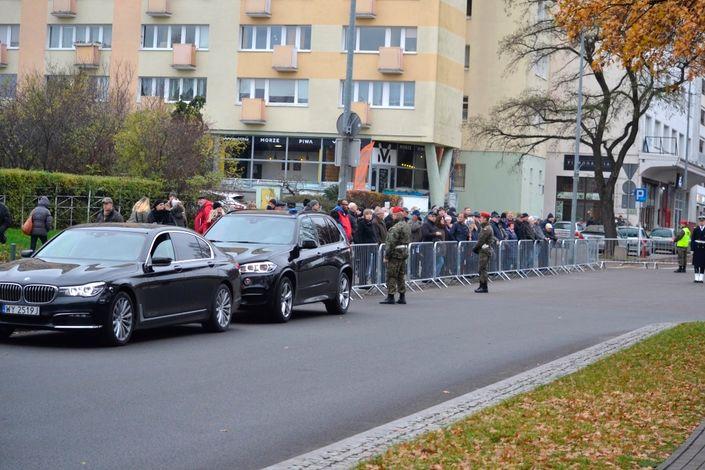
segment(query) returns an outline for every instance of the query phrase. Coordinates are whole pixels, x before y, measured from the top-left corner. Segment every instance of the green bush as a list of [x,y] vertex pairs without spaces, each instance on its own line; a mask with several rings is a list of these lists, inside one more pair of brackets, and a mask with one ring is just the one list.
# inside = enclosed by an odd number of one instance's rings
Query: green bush
[[401,203],[401,197],[394,195],[389,195],[377,192],[357,190],[352,190],[347,192],[348,201],[356,203],[359,208],[373,208],[377,206],[383,207],[385,202],[389,202],[392,207]]
[[11,212],[15,226],[19,226],[35,206],[39,196],[47,196],[51,204],[50,209],[56,221],[56,228],[63,228],[70,225],[89,222],[100,207],[100,199],[107,196],[113,199],[116,207],[125,218],[129,217],[133,204],[144,195],[153,198],[166,196],[163,183],[151,180],[136,178],[92,176],[13,169],[0,169],[0,196],[5,196],[5,203]]

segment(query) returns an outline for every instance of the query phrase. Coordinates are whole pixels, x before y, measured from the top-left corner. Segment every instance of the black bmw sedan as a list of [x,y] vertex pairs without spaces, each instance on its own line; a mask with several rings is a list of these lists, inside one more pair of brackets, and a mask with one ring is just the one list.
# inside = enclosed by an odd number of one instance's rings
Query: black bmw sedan
[[351,249],[343,233],[332,218],[322,213],[301,213],[293,216],[286,212],[266,211],[241,211],[222,217],[204,236],[222,250],[232,256],[240,264],[242,301],[242,306],[264,306],[274,321],[285,322],[290,319],[294,305],[323,302],[328,312],[334,314],[346,314],[350,304],[351,281],[353,277]]
[[240,276],[238,268],[230,258],[194,232],[174,227],[132,224],[103,224],[78,226],[61,232],[35,253],[23,252],[27,258],[0,265],[0,338],[7,338],[17,329],[44,329],[69,331],[97,331],[109,345],[125,345],[135,330],[181,323],[201,322],[208,331],[221,332],[229,328],[232,310],[238,306],[240,298]]

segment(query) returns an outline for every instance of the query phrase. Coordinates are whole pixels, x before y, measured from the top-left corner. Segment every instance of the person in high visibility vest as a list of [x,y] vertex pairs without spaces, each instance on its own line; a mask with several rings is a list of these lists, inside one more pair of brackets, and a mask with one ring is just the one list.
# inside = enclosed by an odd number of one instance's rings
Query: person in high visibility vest
[[676,246],[676,250],[678,258],[678,269],[674,272],[679,273],[685,273],[686,271],[688,251],[690,247],[691,237],[691,233],[686,220],[680,220],[680,226],[681,228],[676,231],[674,239]]

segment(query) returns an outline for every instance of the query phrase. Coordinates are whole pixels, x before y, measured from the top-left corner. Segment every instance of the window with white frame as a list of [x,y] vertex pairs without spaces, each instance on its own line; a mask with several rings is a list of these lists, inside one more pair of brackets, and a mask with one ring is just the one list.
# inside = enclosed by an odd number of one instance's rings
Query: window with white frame
[[308,80],[278,79],[250,78],[239,78],[238,101],[239,104],[245,98],[257,98],[264,99],[267,104],[272,105],[308,105],[309,99]]
[[17,78],[17,74],[0,74],[0,99],[11,99],[15,97],[16,92]]
[[140,77],[139,82],[140,97],[150,96],[163,98],[165,102],[190,101],[195,97],[200,96],[206,99],[207,87],[207,78],[182,78],[160,77]]
[[19,48],[19,31],[20,25],[16,24],[0,24],[0,43],[6,44],[8,48]]
[[194,44],[196,48],[201,50],[209,48],[209,26],[205,25],[164,25],[146,24],[142,26],[142,32],[141,45],[142,49],[159,50],[168,50],[173,48],[173,44]]
[[467,96],[463,96],[462,105],[462,119],[463,121],[467,121],[469,116],[469,97]]
[[464,62],[464,66],[465,70],[469,70],[470,66],[470,51],[471,53],[470,45],[466,45],[465,48]]
[[[353,85],[353,101],[360,102],[365,102],[369,104],[373,107],[384,108],[405,108],[410,109],[415,107],[415,82],[406,82],[396,81],[392,82],[376,81],[355,81]],[[342,107],[342,98],[344,86],[344,82],[341,80],[340,104]]]
[[74,44],[100,44],[101,48],[106,49],[111,48],[112,40],[112,25],[64,25],[55,24],[49,25],[48,40],[48,49],[74,49]]
[[[417,28],[393,27],[365,27],[356,27],[355,44],[355,52],[378,52],[380,47],[401,47],[406,52],[417,52]],[[347,27],[343,27],[343,50],[347,50]]]
[[268,51],[273,49],[277,45],[291,45],[302,51],[310,51],[311,47],[311,25],[242,25],[240,31],[240,50],[259,50]]

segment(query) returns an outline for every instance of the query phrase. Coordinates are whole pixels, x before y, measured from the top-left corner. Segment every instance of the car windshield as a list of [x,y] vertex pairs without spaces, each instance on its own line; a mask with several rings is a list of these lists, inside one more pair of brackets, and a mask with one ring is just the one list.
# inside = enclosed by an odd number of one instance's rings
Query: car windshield
[[640,236],[642,238],[646,238],[646,235],[644,231],[640,229],[633,227],[628,228],[618,228],[618,235],[621,237],[632,237],[636,238]]
[[42,259],[48,258],[57,259],[133,262],[139,261],[147,237],[145,233],[105,230],[93,230],[79,229],[64,231],[58,235],[49,243],[38,252],[36,257]]
[[221,218],[207,233],[206,238],[214,242],[244,243],[277,245],[287,245],[293,242],[295,231],[296,220],[289,217],[253,215],[243,214]]
[[668,229],[657,229],[652,231],[651,236],[654,237],[665,237],[670,238],[673,236],[672,232]]
[[554,228],[559,229],[570,229],[571,222],[557,222],[554,224]]

